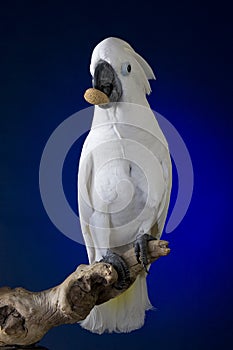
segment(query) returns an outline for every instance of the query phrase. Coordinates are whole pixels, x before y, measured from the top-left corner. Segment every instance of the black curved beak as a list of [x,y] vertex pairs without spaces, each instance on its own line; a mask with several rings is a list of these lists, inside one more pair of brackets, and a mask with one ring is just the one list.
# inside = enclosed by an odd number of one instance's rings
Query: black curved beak
[[103,60],[100,60],[97,65],[95,69],[93,83],[93,87],[105,93],[109,98],[110,102],[119,102],[120,99],[122,95],[122,86],[120,81],[115,71],[111,65],[107,62]]

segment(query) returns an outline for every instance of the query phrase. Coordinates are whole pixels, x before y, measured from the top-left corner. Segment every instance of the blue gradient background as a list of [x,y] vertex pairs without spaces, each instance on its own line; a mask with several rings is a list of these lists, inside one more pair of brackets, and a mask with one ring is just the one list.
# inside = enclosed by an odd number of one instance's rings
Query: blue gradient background
[[[1,40],[1,75],[0,152],[1,162],[0,185],[0,285],[21,286],[35,291],[47,288],[59,283],[79,264],[87,261],[85,248],[70,240],[58,231],[49,220],[41,202],[38,184],[38,173],[41,154],[47,140],[54,129],[66,118],[87,105],[83,98],[83,91],[90,86],[89,63],[91,51],[98,42],[108,36],[118,36],[129,42],[152,66],[158,79],[151,83],[153,93],[148,97],[152,107],[171,121],[181,134],[190,152],[194,167],[195,183],[193,198],[188,212],[180,226],[171,234],[162,237],[169,240],[172,251],[169,257],[161,259],[152,266],[148,282],[151,301],[157,307],[156,311],[148,313],[145,326],[141,330],[125,335],[93,335],[75,325],[59,327],[50,331],[41,342],[51,350],[76,349],[143,349],[147,348],[159,350],[216,349],[233,349],[233,343],[233,284],[232,265],[233,261],[232,208],[232,135],[231,94],[232,64],[231,43],[232,32],[230,11],[225,0],[218,4],[206,0],[199,6],[196,1],[171,1],[157,2],[153,5],[129,3],[96,2],[96,8],[87,2],[80,7],[75,1],[61,2],[14,2],[2,7],[0,12]],[[76,160],[82,143],[77,143],[67,157],[64,172],[64,185],[71,204],[75,205]],[[172,200],[173,205],[178,182],[175,173]]]

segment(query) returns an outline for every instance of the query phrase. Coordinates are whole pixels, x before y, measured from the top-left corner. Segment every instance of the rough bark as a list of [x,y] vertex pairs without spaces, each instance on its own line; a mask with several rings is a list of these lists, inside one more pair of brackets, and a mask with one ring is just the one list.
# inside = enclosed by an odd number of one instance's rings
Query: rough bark
[[[95,263],[91,265],[81,265],[59,285],[51,289],[39,292],[31,292],[21,288],[12,289],[8,287],[0,288],[0,348],[5,347],[5,349],[13,349],[8,346],[15,345],[28,346],[37,343],[52,328],[59,325],[76,323],[86,318],[94,306],[100,304],[109,300],[124,292],[134,281],[143,268],[137,261],[134,253],[134,249],[131,249],[122,256],[130,271],[130,278],[127,287],[121,290],[115,288],[114,284],[117,282],[118,276],[116,271],[111,264],[103,263]],[[168,242],[162,241],[150,241],[148,245],[149,257],[149,262],[151,263],[161,257],[169,254]]]

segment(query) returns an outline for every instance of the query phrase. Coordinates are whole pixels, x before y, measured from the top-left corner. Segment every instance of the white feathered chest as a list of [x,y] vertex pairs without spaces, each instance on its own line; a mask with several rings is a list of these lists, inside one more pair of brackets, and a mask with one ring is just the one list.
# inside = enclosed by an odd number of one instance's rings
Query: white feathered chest
[[161,234],[167,212],[171,186],[171,163],[167,143],[150,108],[138,105],[126,103],[119,103],[108,109],[96,107],[92,127],[83,147],[79,169],[79,212],[82,229],[90,260],[97,260],[109,248],[128,245],[133,242],[138,234],[148,233],[156,222],[158,226],[158,238]]

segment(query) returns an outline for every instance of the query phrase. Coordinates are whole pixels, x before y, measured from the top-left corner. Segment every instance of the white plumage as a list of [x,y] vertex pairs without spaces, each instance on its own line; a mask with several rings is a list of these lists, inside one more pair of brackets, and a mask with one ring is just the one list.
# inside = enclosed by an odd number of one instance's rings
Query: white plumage
[[[100,260],[108,248],[120,253],[131,246],[138,236],[147,233],[160,238],[166,217],[169,203],[171,186],[171,162],[167,142],[146,99],[146,94],[150,94],[150,87],[148,79],[153,79],[154,75],[149,65],[125,41],[115,38],[108,38],[101,42],[93,51],[90,69],[93,77],[98,63],[103,61],[108,62],[114,70],[121,83],[122,94],[119,100],[104,108],[96,105],[91,130],[84,144],[80,160],[78,180],[78,197],[80,221],[90,263]],[[142,326],[145,318],[145,311],[151,308],[147,293],[146,276],[143,272],[128,290],[118,297],[94,308],[88,316],[81,324],[84,328],[100,334],[105,331],[112,332],[129,332]],[[129,73],[124,75],[124,64],[130,64],[131,68]]]

